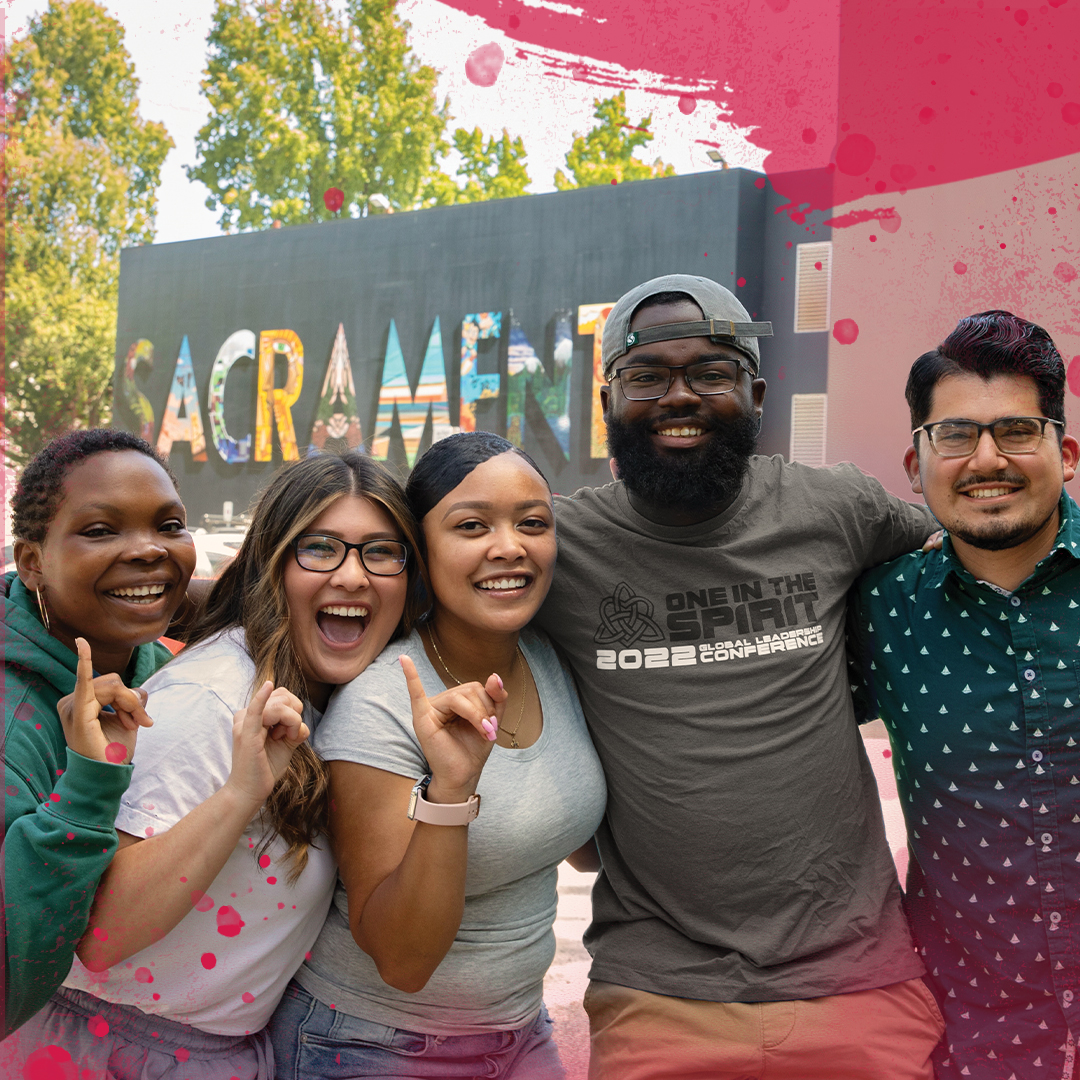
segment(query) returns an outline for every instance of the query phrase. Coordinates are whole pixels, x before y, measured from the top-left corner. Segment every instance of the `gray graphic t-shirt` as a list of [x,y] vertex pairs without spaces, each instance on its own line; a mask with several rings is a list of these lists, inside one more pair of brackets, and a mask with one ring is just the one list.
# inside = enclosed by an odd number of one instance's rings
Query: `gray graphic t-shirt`
[[719,1001],[754,1001],[808,998],[887,985],[922,973],[901,912],[898,882],[884,832],[875,782],[855,721],[845,667],[844,618],[846,593],[862,570],[920,545],[934,525],[928,511],[893,497],[853,465],[816,469],[756,456],[739,498],[723,515],[690,528],[657,526],[634,511],[621,482],[556,500],[559,558],[555,582],[538,620],[566,654],[574,670],[591,733],[608,779],[608,808],[597,838],[605,865],[593,893],[594,920],[587,936],[593,978],[673,996]]

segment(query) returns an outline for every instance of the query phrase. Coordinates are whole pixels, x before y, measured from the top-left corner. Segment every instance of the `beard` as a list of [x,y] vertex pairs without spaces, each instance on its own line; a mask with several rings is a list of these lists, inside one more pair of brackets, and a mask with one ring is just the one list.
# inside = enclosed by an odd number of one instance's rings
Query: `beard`
[[[751,455],[755,452],[760,423],[753,415],[742,415],[734,419],[720,421],[710,418],[665,416],[645,422],[622,422],[609,413],[607,424],[608,449],[617,462],[620,478],[630,492],[646,503],[667,509],[693,511],[706,510],[714,506],[719,513],[741,490]],[[700,447],[664,454],[658,453],[651,441],[651,433],[660,422],[682,419],[711,433],[711,438]]]

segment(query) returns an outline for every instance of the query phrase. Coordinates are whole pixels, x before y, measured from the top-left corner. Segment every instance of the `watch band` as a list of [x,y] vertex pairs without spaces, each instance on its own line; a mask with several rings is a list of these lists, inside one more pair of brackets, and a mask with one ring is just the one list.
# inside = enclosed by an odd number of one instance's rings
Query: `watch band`
[[428,802],[424,796],[433,776],[428,774],[417,781],[412,789],[407,816],[409,820],[421,821],[429,824],[451,826],[468,825],[478,816],[481,800],[479,794],[473,794],[466,802],[451,804],[441,804]]

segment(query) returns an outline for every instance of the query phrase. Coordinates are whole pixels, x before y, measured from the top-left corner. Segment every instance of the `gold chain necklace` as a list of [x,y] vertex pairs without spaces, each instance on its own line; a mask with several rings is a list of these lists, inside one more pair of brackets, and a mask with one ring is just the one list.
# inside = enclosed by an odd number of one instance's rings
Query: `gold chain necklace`
[[[524,670],[524,665],[520,645],[516,645],[514,662],[518,663],[522,670],[522,690],[521,701],[517,723],[512,731],[507,732],[511,740],[510,748],[515,749],[520,748],[516,738],[516,734],[522,723],[526,697],[526,686],[527,680]],[[443,658],[438,646],[433,626],[427,626],[429,638],[441,665],[449,677],[458,685],[462,685],[462,681],[451,671]]]

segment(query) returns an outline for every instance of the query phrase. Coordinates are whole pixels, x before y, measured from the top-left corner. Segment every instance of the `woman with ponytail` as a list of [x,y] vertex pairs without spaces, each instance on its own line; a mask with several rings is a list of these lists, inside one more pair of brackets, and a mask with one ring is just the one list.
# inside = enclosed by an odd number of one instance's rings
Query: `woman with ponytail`
[[358,452],[318,455],[285,467],[263,491],[243,545],[210,593],[181,654],[146,684],[148,713],[156,723],[141,738],[133,776],[116,821],[121,847],[102,879],[72,973],[45,1011],[22,1031],[53,1056],[61,1048],[81,1074],[133,1080],[147,1076],[193,1080],[270,1080],[273,1058],[264,1029],[291,976],[315,941],[330,903],[337,870],[325,836],[328,812],[327,769],[307,744],[334,687],[357,676],[391,639],[409,629],[419,593],[414,527],[400,488],[383,467]]

